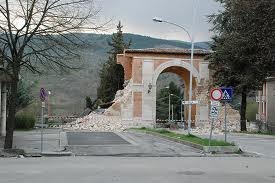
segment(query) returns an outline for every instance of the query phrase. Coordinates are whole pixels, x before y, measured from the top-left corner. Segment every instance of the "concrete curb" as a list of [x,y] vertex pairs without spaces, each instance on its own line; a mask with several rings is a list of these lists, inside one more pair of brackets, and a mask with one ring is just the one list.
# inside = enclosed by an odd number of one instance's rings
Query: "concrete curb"
[[72,152],[63,151],[61,152],[42,152],[41,155],[45,157],[57,157],[68,156],[72,156]]
[[190,142],[182,140],[180,140],[170,137],[154,132],[145,131],[138,131],[140,132],[152,135],[159,137],[179,143],[195,148],[201,150],[205,153],[210,153],[215,152],[213,153],[218,153],[227,154],[225,153],[231,154],[229,153],[234,154],[241,150],[238,146],[204,146]]
[[261,134],[256,134],[244,133],[240,133],[232,132],[230,133],[234,135],[245,136],[258,137],[258,138],[262,137],[275,139],[275,135]]
[[224,153],[236,153],[240,151],[240,148],[237,146],[203,146],[203,151],[206,153],[214,152],[226,154]]

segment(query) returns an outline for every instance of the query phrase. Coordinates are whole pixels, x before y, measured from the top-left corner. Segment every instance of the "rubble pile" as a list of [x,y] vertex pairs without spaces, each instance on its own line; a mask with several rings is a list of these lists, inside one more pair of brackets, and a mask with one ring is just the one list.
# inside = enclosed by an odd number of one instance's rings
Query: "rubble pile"
[[[236,131],[240,131],[240,115],[238,111],[236,110],[235,110],[229,106],[227,106],[227,131],[229,132]],[[225,106],[221,107],[218,118],[215,121],[214,119],[213,128],[213,134],[220,134],[224,133],[224,116],[225,118],[224,111],[224,107]],[[209,134],[211,126],[211,120],[208,120],[210,121],[199,125],[194,130],[193,128],[192,133],[197,134]]]
[[78,118],[77,120],[72,122],[65,125],[64,126],[63,128],[69,130],[78,130],[97,131],[102,131],[106,132],[113,131],[122,131],[125,129],[122,124],[120,116],[108,116],[101,114],[92,113],[82,118]]
[[122,124],[122,123],[120,111],[121,104],[125,103],[131,96],[131,84],[128,84],[132,81],[131,80],[125,82],[126,87],[122,90],[117,91],[115,98],[112,105],[108,109],[107,108],[103,114],[98,114],[93,112],[90,114],[81,118],[76,119],[76,121],[74,121],[65,125],[64,128],[70,130],[78,130],[99,131],[122,131],[127,128]]

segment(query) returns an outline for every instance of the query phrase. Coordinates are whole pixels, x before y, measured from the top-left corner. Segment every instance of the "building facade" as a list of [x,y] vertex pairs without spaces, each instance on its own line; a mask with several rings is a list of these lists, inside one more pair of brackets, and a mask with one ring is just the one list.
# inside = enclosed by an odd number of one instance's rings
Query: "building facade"
[[266,79],[266,81],[263,86],[263,90],[258,92],[258,97],[257,95],[256,100],[258,103],[258,113],[256,117],[256,119],[262,121],[269,131],[275,132],[275,77],[270,77]]

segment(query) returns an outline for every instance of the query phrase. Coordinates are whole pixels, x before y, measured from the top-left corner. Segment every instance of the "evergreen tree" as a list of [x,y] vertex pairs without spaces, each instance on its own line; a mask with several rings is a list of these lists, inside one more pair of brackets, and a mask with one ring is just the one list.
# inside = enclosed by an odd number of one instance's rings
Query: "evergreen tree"
[[[32,89],[36,84],[37,83],[30,83],[21,79],[20,79],[18,83],[18,87],[16,101],[16,112],[17,112],[22,109],[23,109],[32,103],[34,98],[31,91]],[[9,108],[10,104],[11,96],[9,91],[8,93],[7,108]]]
[[275,35],[274,22],[274,0],[215,0],[222,4],[225,9],[218,14],[212,15],[209,18],[213,25],[212,32],[213,30],[216,34],[213,39],[213,44],[212,48],[214,52],[209,56],[210,63],[209,67],[213,72],[214,84],[221,86],[230,86],[234,87],[234,91],[241,94],[241,107],[240,111],[241,119],[241,130],[246,131],[246,103],[247,94],[251,91],[261,89],[263,83],[266,77],[270,76],[275,69],[274,50]]
[[100,72],[100,85],[97,90],[97,95],[98,99],[100,99],[104,102],[111,102],[114,98],[117,91],[123,89],[124,79],[124,71],[123,67],[119,64],[117,64],[117,60],[116,58],[117,54],[119,54],[123,53],[124,49],[128,49],[130,47],[131,41],[127,43],[124,42],[122,29],[123,27],[120,21],[119,20],[119,24],[117,26],[117,33],[113,33],[111,40],[108,44],[111,48],[109,52],[108,51],[109,56],[108,60],[103,66]]
[[87,95],[85,100],[86,102],[86,108],[88,108],[92,110],[93,111],[97,109],[100,103],[102,103],[102,101],[98,100],[93,100],[88,96]]
[[[173,114],[174,112],[173,119],[176,120],[176,119],[179,120],[181,119],[181,111],[180,100],[178,97],[182,98],[183,96],[183,92],[182,94],[181,89],[182,88],[178,87],[173,81],[169,83],[169,90],[168,88],[164,88],[160,90],[157,94],[157,106],[156,113],[157,119],[166,120],[168,119],[169,115],[169,94],[173,94],[177,96],[170,95],[170,104],[171,109],[170,113],[171,115],[172,107],[173,104]],[[172,120],[172,115],[171,118]]]

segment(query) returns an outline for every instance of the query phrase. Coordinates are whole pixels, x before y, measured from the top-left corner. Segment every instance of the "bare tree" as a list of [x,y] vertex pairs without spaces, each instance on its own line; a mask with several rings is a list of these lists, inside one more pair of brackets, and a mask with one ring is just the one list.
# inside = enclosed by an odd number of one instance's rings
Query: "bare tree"
[[99,11],[92,0],[0,0],[0,58],[4,63],[4,72],[10,76],[12,80],[10,84],[10,97],[7,122],[7,131],[4,148],[7,149],[12,147],[16,108],[16,96],[18,88],[19,75],[21,70],[25,68],[33,72],[41,72],[39,65],[49,66],[51,69],[62,68],[71,68],[69,60],[78,55],[73,50],[73,46],[84,43],[78,37],[78,32],[82,31],[101,30],[105,27],[106,23],[98,25],[96,22]]

